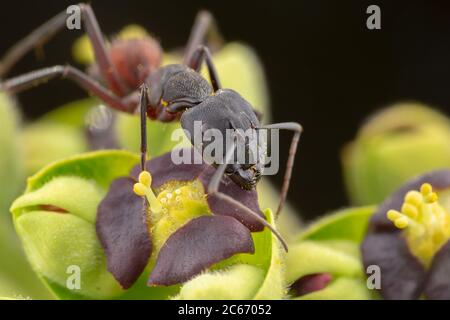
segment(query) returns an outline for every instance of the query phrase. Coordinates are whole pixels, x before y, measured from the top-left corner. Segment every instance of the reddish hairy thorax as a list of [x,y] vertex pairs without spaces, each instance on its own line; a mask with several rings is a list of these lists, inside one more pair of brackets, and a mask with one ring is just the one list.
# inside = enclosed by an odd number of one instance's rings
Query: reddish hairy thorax
[[109,49],[109,53],[112,64],[114,65],[121,80],[129,91],[126,94],[133,92],[141,85],[150,74],[160,67],[162,60],[162,49],[160,45],[156,40],[149,36],[146,36],[141,38],[121,39],[117,39],[113,40]]

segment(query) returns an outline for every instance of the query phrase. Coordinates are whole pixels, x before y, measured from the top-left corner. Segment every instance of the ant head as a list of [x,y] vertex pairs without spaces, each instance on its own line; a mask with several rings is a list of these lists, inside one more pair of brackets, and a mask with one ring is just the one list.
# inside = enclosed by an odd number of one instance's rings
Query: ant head
[[231,164],[227,166],[226,170],[226,174],[238,185],[242,188],[246,190],[251,190],[255,188],[261,177],[261,174],[263,170],[263,165],[260,163],[250,165],[236,164]]
[[183,108],[188,108],[203,102],[206,98],[212,94],[213,90],[208,81],[198,73],[191,69],[181,64],[174,64],[162,67],[147,79],[147,83],[150,89],[150,104],[155,107],[161,105],[167,108],[168,111]]
[[146,36],[141,38],[123,39],[117,39],[112,42],[109,52],[111,60],[124,84],[128,87],[131,92],[137,89],[151,73],[155,71],[160,66],[162,58],[162,50],[159,43],[150,36]]

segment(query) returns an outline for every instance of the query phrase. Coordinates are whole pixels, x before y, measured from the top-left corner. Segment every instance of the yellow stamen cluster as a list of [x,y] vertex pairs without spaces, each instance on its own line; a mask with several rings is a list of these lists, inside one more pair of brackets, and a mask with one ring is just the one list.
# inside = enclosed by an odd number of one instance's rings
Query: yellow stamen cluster
[[154,262],[160,249],[170,235],[190,220],[198,216],[210,214],[203,186],[200,181],[196,180],[188,181],[184,182],[180,181],[170,181],[155,190],[155,194],[151,188],[152,177],[148,171],[142,171],[139,176],[139,182],[134,185],[133,189],[136,194],[146,198],[150,206],[149,221],[149,230],[152,236],[153,244],[153,252],[150,259],[150,263]]
[[150,173],[147,171],[142,171],[138,177],[139,182],[134,184],[133,191],[139,196],[146,197],[150,207],[151,211],[156,214],[161,212],[162,208],[161,204],[152,190],[151,187],[152,178]]
[[429,183],[425,183],[421,186],[420,191],[411,191],[407,193],[400,211],[390,209],[387,213],[387,218],[392,221],[395,226],[400,229],[404,229],[404,233],[410,249],[415,256],[428,268],[434,255],[441,247],[445,243],[450,239],[450,214],[438,202],[438,195],[433,191],[432,187]]

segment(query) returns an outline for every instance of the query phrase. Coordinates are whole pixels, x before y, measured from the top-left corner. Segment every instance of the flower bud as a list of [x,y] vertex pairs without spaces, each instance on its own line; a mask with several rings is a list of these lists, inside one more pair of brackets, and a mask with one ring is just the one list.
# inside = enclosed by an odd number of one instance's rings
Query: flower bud
[[77,156],[49,165],[29,179],[25,193],[14,202],[11,209],[16,230],[21,240],[27,256],[34,269],[53,292],[59,298],[107,298],[116,296],[123,291],[106,268],[106,262],[103,250],[97,238],[95,224],[98,204],[104,196],[111,181],[119,176],[126,174],[138,160],[138,156],[122,151],[103,151]]
[[342,157],[343,169],[349,195],[353,203],[360,205],[379,203],[406,181],[415,176],[433,170],[450,166],[450,120],[442,114],[423,105],[411,103],[402,103],[391,107],[382,111],[370,118],[368,122],[360,129],[355,141],[350,144],[343,150]]

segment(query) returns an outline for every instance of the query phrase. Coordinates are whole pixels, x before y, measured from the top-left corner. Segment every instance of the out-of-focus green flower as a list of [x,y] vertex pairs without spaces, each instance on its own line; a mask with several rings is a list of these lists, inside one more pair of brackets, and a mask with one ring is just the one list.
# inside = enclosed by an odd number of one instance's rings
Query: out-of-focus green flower
[[402,103],[386,109],[371,117],[358,133],[356,140],[344,148],[342,155],[343,170],[349,195],[353,203],[358,205],[377,204],[406,181],[415,176],[434,169],[450,167],[450,120],[444,115],[426,106],[415,103]]
[[365,266],[377,265],[380,270],[380,292],[384,299],[418,299],[422,298],[450,300],[450,280],[449,276],[450,260],[450,169],[444,169],[430,172],[409,181],[387,198],[378,208],[370,220],[369,229],[362,246],[362,253]]
[[364,237],[370,215],[374,212],[374,207],[362,207],[343,210],[331,215],[327,216],[313,224],[298,236],[294,242],[290,244],[290,248],[286,258],[286,279],[291,289],[291,296],[295,299],[330,299],[334,300],[349,299],[370,299],[374,297],[373,293],[367,288],[364,268],[360,257],[359,246]]

